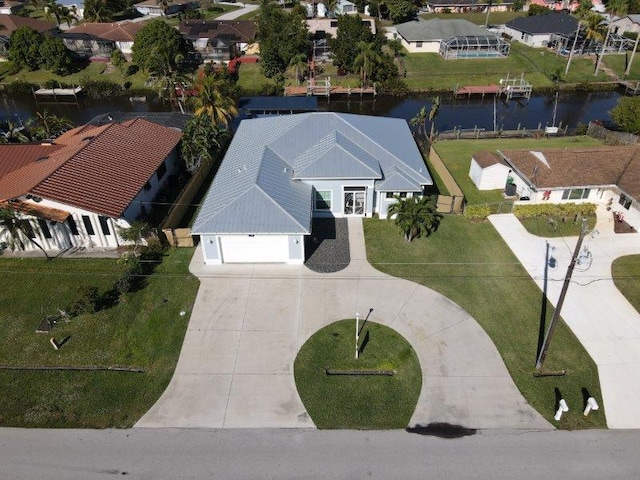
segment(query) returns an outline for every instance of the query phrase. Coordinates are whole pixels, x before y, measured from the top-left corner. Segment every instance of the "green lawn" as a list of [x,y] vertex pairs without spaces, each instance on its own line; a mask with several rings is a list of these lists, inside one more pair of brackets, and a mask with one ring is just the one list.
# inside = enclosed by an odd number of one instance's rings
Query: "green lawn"
[[[364,323],[360,335],[360,346],[369,337],[359,356],[355,360],[354,343],[355,318],[336,322],[318,331],[303,345],[296,358],[294,366],[295,378],[298,391],[307,411],[318,428],[325,429],[383,429],[406,428],[414,411],[421,390],[422,378],[420,363],[414,350],[402,336],[388,327],[371,322]],[[394,376],[367,375],[326,375],[325,368],[340,370],[366,369],[373,370],[397,370]]]
[[631,57],[631,52],[629,52],[625,55],[604,55],[603,64],[611,69],[621,78],[626,78],[630,80],[640,80],[640,55],[637,51],[634,57],[631,70],[629,76],[625,77],[624,73],[627,67],[627,63]]
[[[561,237],[578,236],[582,227],[582,221],[574,222],[573,218],[569,219],[564,219],[559,217],[552,216],[548,217],[528,218],[520,218],[519,220],[529,233],[537,236],[550,238]],[[595,227],[597,219],[595,215],[587,216],[588,231],[592,231]],[[549,222],[550,218],[554,222]]]
[[612,265],[612,275],[616,286],[639,313],[640,311],[640,255],[623,256],[615,259]]
[[[582,388],[586,388],[602,404],[596,366],[564,322],[559,322],[546,362],[548,371],[567,370],[566,376],[534,378],[533,373],[535,364],[542,305],[542,293],[489,222],[473,223],[461,216],[446,216],[437,231],[431,237],[418,239],[409,244],[405,242],[393,222],[375,219],[364,219],[364,227],[368,260],[377,268],[389,274],[407,279],[436,290],[458,304],[477,320],[494,342],[518,388],[533,407],[560,429],[601,428],[606,426],[604,411],[586,417],[582,415]],[[558,422],[553,421],[555,401],[555,388],[559,389],[568,404],[575,406]],[[553,307],[545,301],[547,324],[552,315]],[[421,365],[428,371],[430,365]]]
[[[126,295],[126,301],[96,313],[76,316],[68,323],[59,323],[51,333],[34,333],[43,316],[54,314],[78,297],[77,289],[79,285],[96,286],[102,296],[110,289],[122,268],[114,259],[73,259],[61,258],[48,261],[41,259],[0,259],[3,274],[0,280],[0,318],[4,326],[0,333],[0,364],[14,366],[131,366],[145,368],[145,373],[129,373],[109,371],[18,371],[0,370],[0,383],[3,387],[0,399],[0,425],[4,427],[62,427],[85,428],[130,427],[154,404],[168,384],[175,367],[198,286],[198,280],[189,274],[187,266],[194,249],[171,250],[152,275],[147,278],[147,286]],[[51,336],[60,340],[70,335],[69,341],[57,352],[49,342]]]
[[569,73],[565,78],[564,73],[567,60],[545,49],[533,49],[513,40],[509,57],[500,59],[472,59],[446,60],[436,53],[405,53],[404,60],[407,71],[406,83],[412,90],[450,90],[455,86],[496,84],[508,75],[512,78],[524,74],[526,80],[533,84],[534,88],[549,88],[555,85],[550,76],[559,69],[562,73],[562,81],[560,85],[564,83],[581,83],[597,81],[609,81],[608,77],[601,71],[597,77],[593,76],[594,64],[590,59],[577,58],[572,61]]
[[601,141],[585,136],[578,137],[563,137],[532,139],[528,138],[522,139],[500,139],[439,141],[434,144],[435,149],[464,193],[467,203],[471,205],[488,203],[497,206],[503,199],[501,190],[480,191],[475,186],[469,176],[471,157],[474,153],[486,150],[492,151],[501,150],[535,148],[535,149],[571,147],[581,147],[601,145]]
[[[435,18],[448,19],[462,19],[478,25],[485,25],[487,22],[487,17],[486,13],[480,12],[473,13],[428,13],[420,14],[421,17],[427,20]],[[490,12],[488,20],[488,24],[503,24],[518,17],[526,16],[527,12],[515,12],[507,11],[505,12]]]

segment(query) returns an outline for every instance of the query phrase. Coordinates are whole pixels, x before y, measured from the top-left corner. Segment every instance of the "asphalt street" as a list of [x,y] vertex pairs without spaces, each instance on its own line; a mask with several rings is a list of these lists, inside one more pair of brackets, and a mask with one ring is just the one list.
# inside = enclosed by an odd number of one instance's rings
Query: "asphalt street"
[[640,431],[635,430],[564,431],[485,430],[457,438],[447,438],[396,431],[323,431],[286,429],[268,430],[233,429],[221,430],[189,429],[79,430],[46,430],[0,429],[0,479],[88,480],[114,478],[161,480],[166,479],[384,479],[537,479],[634,479],[640,471]]

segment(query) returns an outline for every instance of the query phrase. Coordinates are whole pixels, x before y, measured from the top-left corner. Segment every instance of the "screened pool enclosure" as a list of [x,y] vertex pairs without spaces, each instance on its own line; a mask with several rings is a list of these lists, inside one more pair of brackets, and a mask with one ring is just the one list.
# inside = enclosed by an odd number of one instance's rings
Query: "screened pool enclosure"
[[480,36],[457,36],[444,40],[440,44],[440,55],[446,59],[469,58],[485,58],[508,57],[510,49],[510,44],[504,40],[494,35],[482,35]]

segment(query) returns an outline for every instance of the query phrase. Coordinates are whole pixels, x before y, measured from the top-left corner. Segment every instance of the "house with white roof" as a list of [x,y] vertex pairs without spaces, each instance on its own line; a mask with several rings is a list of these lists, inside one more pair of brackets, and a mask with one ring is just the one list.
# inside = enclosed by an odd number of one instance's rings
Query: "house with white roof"
[[407,197],[423,195],[425,188],[433,182],[406,122],[402,119],[322,112],[243,120],[240,124],[192,227],[192,234],[199,235],[206,264],[236,263],[277,263],[302,264],[305,260],[304,237],[312,233],[312,218],[357,216],[368,217],[376,214],[385,219],[389,205],[397,200],[393,196]]

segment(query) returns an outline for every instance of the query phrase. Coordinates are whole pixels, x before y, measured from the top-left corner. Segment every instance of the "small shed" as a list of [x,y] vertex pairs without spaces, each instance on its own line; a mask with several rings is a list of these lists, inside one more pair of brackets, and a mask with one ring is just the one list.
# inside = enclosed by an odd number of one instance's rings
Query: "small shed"
[[488,151],[482,151],[472,155],[469,174],[473,182],[479,190],[487,190],[504,189],[511,169],[509,167],[498,154]]

